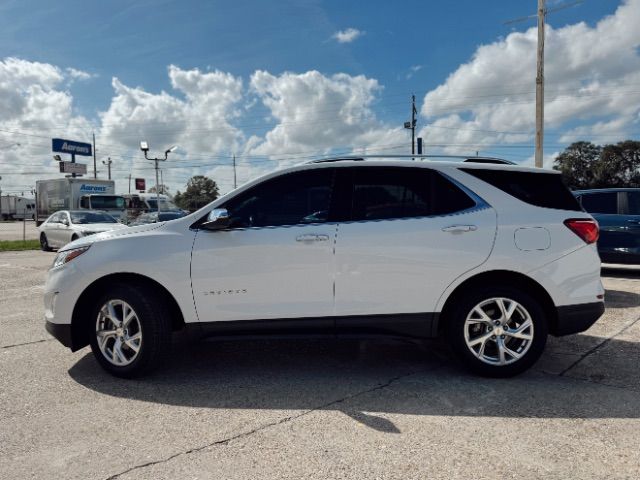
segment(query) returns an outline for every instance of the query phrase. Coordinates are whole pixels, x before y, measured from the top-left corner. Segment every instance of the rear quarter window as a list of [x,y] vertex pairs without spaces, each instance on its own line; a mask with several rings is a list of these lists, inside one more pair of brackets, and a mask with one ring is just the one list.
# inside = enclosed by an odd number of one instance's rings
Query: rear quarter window
[[563,182],[561,175],[553,173],[509,171],[503,170],[462,168],[461,170],[488,183],[523,202],[540,207],[564,210],[581,211],[582,209],[578,202]]

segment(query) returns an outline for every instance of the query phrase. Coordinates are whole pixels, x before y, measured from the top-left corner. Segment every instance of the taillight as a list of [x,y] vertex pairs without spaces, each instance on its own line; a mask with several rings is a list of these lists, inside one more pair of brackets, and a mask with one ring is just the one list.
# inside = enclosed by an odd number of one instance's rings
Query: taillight
[[597,222],[592,219],[567,219],[563,223],[585,242],[589,244],[595,243],[599,237],[599,227]]

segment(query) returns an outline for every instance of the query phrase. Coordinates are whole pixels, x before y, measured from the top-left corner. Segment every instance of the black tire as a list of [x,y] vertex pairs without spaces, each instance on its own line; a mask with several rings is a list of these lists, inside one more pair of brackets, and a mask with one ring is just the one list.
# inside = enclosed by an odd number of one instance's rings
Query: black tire
[[53,251],[51,250],[53,249],[49,246],[47,236],[43,233],[41,233],[40,238],[40,242],[41,250],[47,252]]
[[[115,284],[96,300],[88,318],[88,329],[91,348],[99,364],[108,372],[115,376],[123,378],[132,378],[144,375],[159,367],[168,356],[171,346],[171,320],[163,298],[150,288],[127,284]],[[97,323],[102,306],[112,300],[120,300],[126,302],[135,312],[138,318],[142,340],[137,355],[130,364],[121,366],[113,364],[103,353],[98,345],[97,332]]]
[[[466,292],[457,300],[445,317],[447,340],[455,356],[465,368],[476,374],[489,377],[500,378],[515,376],[529,369],[540,357],[546,344],[548,333],[548,321],[540,302],[528,294],[516,288],[505,286],[493,286]],[[534,327],[526,333],[532,333],[532,339],[527,341],[505,335],[490,336],[493,330],[502,327],[483,322],[468,325],[470,342],[488,335],[490,340],[483,342],[489,350],[486,358],[482,352],[483,361],[478,351],[474,354],[465,337],[466,322],[474,307],[493,298],[503,298],[517,302],[525,310],[517,310],[513,315],[513,321],[507,326],[511,329],[526,322],[524,314],[528,313]],[[501,365],[497,363],[490,363],[487,357],[491,357],[499,361],[498,342],[504,342],[508,348],[514,348],[516,353],[525,352],[518,359],[505,353],[503,357],[511,362]],[[484,307],[492,319],[491,312],[496,312],[496,318],[500,317],[498,304],[490,302]],[[475,313],[473,318],[480,318]]]

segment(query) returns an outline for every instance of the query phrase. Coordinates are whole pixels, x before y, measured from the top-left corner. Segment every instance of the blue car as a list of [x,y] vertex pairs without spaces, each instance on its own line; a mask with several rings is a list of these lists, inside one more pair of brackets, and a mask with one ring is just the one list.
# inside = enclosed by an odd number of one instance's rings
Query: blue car
[[598,221],[600,228],[600,236],[597,245],[602,262],[608,263],[631,264],[640,264],[640,188],[611,188],[607,189],[582,190],[573,192],[585,210],[589,213]]

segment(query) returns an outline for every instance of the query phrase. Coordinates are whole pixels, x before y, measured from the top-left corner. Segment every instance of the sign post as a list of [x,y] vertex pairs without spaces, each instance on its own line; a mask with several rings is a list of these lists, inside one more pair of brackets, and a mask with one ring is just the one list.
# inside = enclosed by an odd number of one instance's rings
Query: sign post
[[[92,156],[92,145],[88,143],[84,143],[65,139],[53,138],[52,141],[52,151],[55,152],[71,154],[71,162],[61,162],[60,165],[60,173],[71,173],[72,177],[76,177],[77,174],[82,175],[86,174],[86,164],[76,167],[68,167],[69,164],[75,164],[75,155]],[[67,165],[63,167],[63,163]]]

